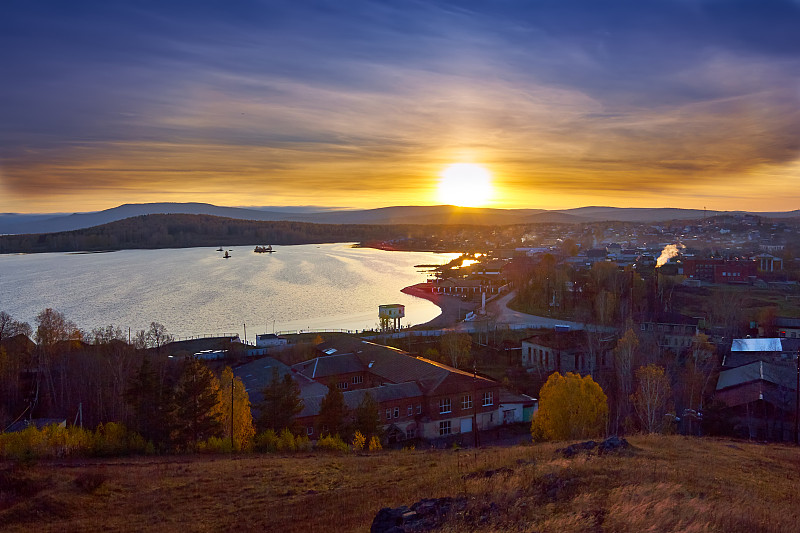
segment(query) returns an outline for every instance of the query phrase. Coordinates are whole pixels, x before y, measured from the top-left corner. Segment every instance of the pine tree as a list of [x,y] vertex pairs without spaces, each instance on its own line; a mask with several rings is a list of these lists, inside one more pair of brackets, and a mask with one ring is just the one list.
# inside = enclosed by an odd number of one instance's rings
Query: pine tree
[[346,432],[346,420],[348,411],[344,401],[343,393],[337,388],[335,384],[331,384],[328,389],[328,393],[323,398],[320,407],[319,419],[322,427],[322,433],[330,435],[336,435],[343,436]]
[[359,404],[353,412],[354,418],[354,430],[358,431],[367,439],[373,436],[381,437],[381,421],[379,408],[378,404],[369,392],[366,392]]
[[258,425],[260,431],[271,429],[278,433],[285,429],[295,432],[297,428],[294,417],[302,411],[303,403],[300,397],[300,391],[299,387],[289,374],[285,374],[283,378],[279,378],[277,370],[273,369],[272,379],[269,385],[262,391],[263,399],[258,405],[259,412]]
[[177,438],[178,445],[192,450],[199,442],[222,434],[222,428],[219,418],[220,390],[219,382],[214,376],[212,372],[195,358],[187,358],[176,392]]

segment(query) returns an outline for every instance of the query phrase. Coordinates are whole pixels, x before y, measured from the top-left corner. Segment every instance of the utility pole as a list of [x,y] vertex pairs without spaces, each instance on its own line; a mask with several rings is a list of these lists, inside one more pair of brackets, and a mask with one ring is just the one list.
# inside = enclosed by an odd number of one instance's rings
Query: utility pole
[[474,446],[477,449],[479,446],[479,438],[477,420],[477,404],[478,400],[477,395],[477,375],[476,366],[474,363],[473,368],[473,424]]
[[231,432],[231,448],[233,454],[234,448],[234,396],[235,376],[231,372],[231,424],[230,428]]
[[797,364],[796,377],[796,391],[795,414],[795,429],[794,433],[795,439],[795,444],[800,446],[800,349],[798,349],[796,360]]
[[247,323],[243,324],[244,330],[244,343],[247,344],[246,328],[246,324]]

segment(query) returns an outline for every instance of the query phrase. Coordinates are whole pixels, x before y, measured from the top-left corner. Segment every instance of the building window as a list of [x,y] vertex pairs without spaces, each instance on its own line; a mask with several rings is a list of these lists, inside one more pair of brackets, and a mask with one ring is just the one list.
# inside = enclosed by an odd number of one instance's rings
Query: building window
[[421,403],[417,405],[417,413],[418,415],[422,414],[422,405]]
[[412,427],[412,428],[407,429],[406,434],[406,438],[409,439],[414,439],[416,436],[415,428]]
[[307,435],[313,435],[313,426],[309,426],[308,428],[307,426]]
[[409,416],[409,417],[413,415],[413,405],[408,405],[407,410],[407,416]]
[[440,414],[445,413],[450,413],[451,411],[451,402],[450,398],[444,398],[440,399],[439,404]]
[[467,394],[462,397],[462,409],[471,409],[473,406],[471,395]]
[[386,409],[386,418],[387,420],[391,418],[391,409]]
[[494,392],[490,391],[488,392],[484,392],[483,395],[483,401],[482,405],[485,406],[489,406],[493,405],[493,393]]
[[394,407],[394,418],[399,418],[400,414],[400,410],[399,407]]
[[342,389],[347,389],[348,387],[348,382],[344,381],[343,382],[339,382],[337,385],[337,388]]
[[447,420],[449,421],[441,421],[439,424],[439,432],[440,436],[443,436],[451,434],[451,421]]
[[361,384],[363,381],[363,376],[359,375],[352,377],[352,383],[355,384]]

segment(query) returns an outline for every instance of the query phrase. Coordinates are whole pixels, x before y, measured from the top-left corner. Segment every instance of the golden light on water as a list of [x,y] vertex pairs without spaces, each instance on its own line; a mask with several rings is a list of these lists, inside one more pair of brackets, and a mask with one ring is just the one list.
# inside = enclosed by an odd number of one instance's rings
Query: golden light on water
[[490,203],[494,194],[494,189],[492,183],[492,175],[486,168],[478,164],[466,163],[458,163],[447,166],[442,173],[438,188],[438,196],[440,201],[445,204],[467,207],[481,207]]

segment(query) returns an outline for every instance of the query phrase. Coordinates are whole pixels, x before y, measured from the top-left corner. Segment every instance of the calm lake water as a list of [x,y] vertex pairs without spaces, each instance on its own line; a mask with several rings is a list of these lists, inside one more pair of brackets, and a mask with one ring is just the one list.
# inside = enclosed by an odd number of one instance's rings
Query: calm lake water
[[251,247],[226,247],[232,257],[225,259],[213,248],[137,250],[87,254],[64,254],[0,255],[0,309],[34,325],[35,316],[47,306],[57,310],[85,330],[110,324],[134,331],[147,328],[151,321],[161,322],[173,336],[186,336],[219,333],[238,333],[243,336],[246,323],[248,340],[253,340],[256,333],[308,329],[369,329],[377,326],[379,304],[401,303],[407,307],[403,326],[423,323],[438,316],[440,309],[428,301],[402,294],[401,288],[424,281],[427,276],[413,265],[446,263],[458,255],[417,252],[394,252],[355,248],[342,243],[277,247],[274,254],[256,254]]

